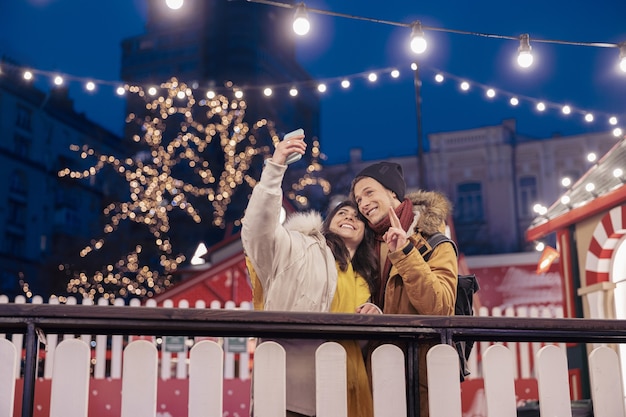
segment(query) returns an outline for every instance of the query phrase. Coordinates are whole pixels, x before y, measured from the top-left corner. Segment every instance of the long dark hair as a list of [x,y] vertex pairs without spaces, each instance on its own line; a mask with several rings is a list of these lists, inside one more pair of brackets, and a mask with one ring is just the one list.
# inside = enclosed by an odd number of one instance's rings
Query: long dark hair
[[[377,284],[378,279],[378,274],[377,257],[375,253],[375,246],[374,233],[368,226],[367,220],[362,216],[355,203],[350,200],[345,200],[335,206],[326,217],[322,226],[322,232],[326,239],[327,244],[343,272],[351,261],[353,269],[363,277],[368,284],[373,299],[379,287]],[[341,237],[329,230],[332,219],[336,215],[338,211],[345,207],[351,207],[356,211],[358,219],[365,224],[364,238],[358,246],[352,259],[346,246]]]

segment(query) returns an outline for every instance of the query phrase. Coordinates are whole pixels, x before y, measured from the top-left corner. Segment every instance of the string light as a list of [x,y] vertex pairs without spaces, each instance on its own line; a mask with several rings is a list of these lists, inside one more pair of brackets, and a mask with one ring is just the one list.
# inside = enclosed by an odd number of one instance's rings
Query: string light
[[565,178],[562,178],[561,183],[562,186],[567,188],[571,186],[572,182],[571,178],[567,177],[563,177]]
[[518,48],[518,54],[517,61],[519,66],[523,68],[527,68],[531,66],[533,62],[533,56],[531,52],[531,48],[528,34],[524,34],[520,36],[520,45]]
[[[465,35],[496,39],[516,40],[520,42],[518,49],[518,60],[520,59],[520,55],[524,56],[521,63],[517,62],[522,66],[529,67],[533,61],[529,39],[529,34],[523,34],[518,37],[513,36],[480,32],[421,25],[419,21],[408,23],[393,21],[336,12],[321,9],[307,8],[307,11],[318,14],[382,24],[394,26],[411,28],[412,34],[418,23],[421,31],[435,31],[454,34]],[[619,44],[607,42],[581,42],[575,41],[543,39],[533,38],[533,42],[540,43],[546,43],[603,48],[620,48],[619,67],[626,73],[626,41]],[[247,0],[248,2],[268,5],[285,8],[291,8],[303,6],[303,4],[296,6],[292,4],[268,0]]]
[[413,52],[417,54],[421,54],[425,52],[427,48],[427,42],[424,37],[424,33],[422,27],[421,22],[417,21],[412,24],[412,28],[410,42],[410,47]]
[[[388,74],[391,79],[396,79],[401,75],[397,67],[389,67],[376,70],[314,80],[308,80],[286,84],[277,84],[262,86],[246,86],[250,90],[259,89],[265,97],[272,97],[277,90],[284,89],[290,90],[299,86],[310,86],[313,82],[318,93],[326,93],[332,83],[339,83],[343,91],[351,87],[351,80],[356,80],[364,77],[368,79],[376,77],[378,81],[383,75]],[[434,72],[434,81],[438,84],[442,84],[448,78],[458,81],[460,88],[469,90],[472,84],[487,92],[493,90],[494,97],[491,97],[492,92],[486,93],[487,98],[493,99],[497,95],[507,97],[510,105],[514,107],[519,105],[521,100],[535,104],[539,101],[533,97],[523,96],[482,84],[475,81],[470,82],[463,78],[441,70],[422,65],[421,70],[430,70]],[[59,74],[65,79],[74,80],[83,84],[93,83],[95,87],[99,85],[109,85],[113,86],[117,95],[124,96],[128,90],[130,85],[121,85],[116,81],[107,81],[83,78],[65,74]],[[560,109],[561,113],[565,115],[576,113],[581,115],[588,124],[598,119],[592,112],[576,108],[572,106],[543,101],[546,108]],[[4,62],[3,66],[22,72],[24,78],[30,80],[37,74],[52,78],[58,75],[46,71],[21,68]],[[229,93],[229,88],[218,88],[205,91],[206,98],[211,99],[215,98],[218,93]],[[613,127],[618,127],[619,120],[614,114],[605,114],[607,122]],[[244,91],[239,88],[235,93],[239,98],[243,97]],[[417,64],[413,62],[409,65],[414,72],[417,68]],[[616,136],[620,135],[619,130],[613,129]],[[156,88],[150,92],[156,94]],[[199,88],[190,88],[195,91]]]
[[304,36],[309,32],[310,28],[310,22],[309,22],[306,10],[304,3],[301,3],[297,6],[292,27],[294,31],[297,35]]
[[169,8],[173,10],[177,10],[181,8],[183,6],[184,2],[184,0],[166,0],[166,4]]

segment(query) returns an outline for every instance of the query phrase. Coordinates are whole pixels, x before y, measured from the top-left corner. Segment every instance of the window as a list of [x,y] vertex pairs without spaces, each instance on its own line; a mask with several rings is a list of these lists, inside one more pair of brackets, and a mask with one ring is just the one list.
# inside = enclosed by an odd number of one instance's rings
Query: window
[[24,157],[28,157],[30,153],[31,144],[31,140],[17,133],[14,137],[14,152],[20,156]]
[[22,129],[30,131],[31,127],[32,111],[26,107],[18,104],[17,108],[17,112],[16,125]]
[[520,215],[523,217],[533,217],[534,215],[532,208],[537,201],[537,189],[536,178],[531,176],[527,176],[519,178],[519,203]]
[[22,256],[24,252],[25,240],[23,236],[13,233],[6,233],[5,236],[4,248],[6,253],[15,256]]
[[17,201],[13,199],[9,199],[7,206],[7,220],[9,224],[20,227],[24,227],[26,223],[26,204],[22,202]]
[[27,194],[27,185],[25,176],[22,172],[18,171],[14,171],[10,176],[9,181],[9,189],[12,194],[25,195]]
[[457,185],[457,198],[455,206],[455,220],[460,223],[465,223],[484,222],[484,213],[482,199],[482,187],[480,183],[466,183]]

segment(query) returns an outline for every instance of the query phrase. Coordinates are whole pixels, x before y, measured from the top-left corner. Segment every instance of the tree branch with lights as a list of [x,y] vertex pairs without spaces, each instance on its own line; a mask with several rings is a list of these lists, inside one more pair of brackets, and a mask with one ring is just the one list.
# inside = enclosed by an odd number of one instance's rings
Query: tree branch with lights
[[[226,212],[232,204],[235,193],[245,188],[248,192],[258,182],[250,173],[252,166],[271,153],[270,144],[279,140],[272,122],[262,119],[250,125],[245,121],[246,103],[236,90],[233,98],[215,94],[198,101],[194,97],[192,88],[173,78],[157,87],[128,86],[128,92],[146,101],[146,111],[144,118],[133,113],[128,115],[127,122],[138,127],[138,133],[132,136],[136,152],[130,157],[123,159],[110,155],[103,155],[86,145],[71,147],[85,159],[92,158],[96,160],[90,168],[80,171],[73,171],[67,168],[59,172],[58,176],[82,179],[96,175],[106,166],[112,167],[128,183],[128,201],[110,203],[102,210],[107,220],[103,230],[105,237],[115,233],[125,221],[146,228],[158,255],[158,267],[141,260],[145,245],[138,244],[118,260],[91,274],[84,271],[75,272],[67,285],[67,293],[78,293],[91,298],[102,296],[113,299],[119,296],[149,297],[158,294],[173,284],[172,275],[187,258],[184,254],[176,253],[169,236],[173,227],[172,216],[175,212],[182,213],[198,225],[207,220],[200,214],[209,202],[211,225],[206,227],[224,228]],[[314,140],[312,160],[303,177],[294,183],[286,195],[294,200],[299,207],[308,207],[308,200],[301,192],[308,186],[319,184],[327,195],[330,191],[330,183],[313,175],[321,169],[319,143]],[[79,254],[84,257],[97,253],[105,244],[105,238],[93,239]]]

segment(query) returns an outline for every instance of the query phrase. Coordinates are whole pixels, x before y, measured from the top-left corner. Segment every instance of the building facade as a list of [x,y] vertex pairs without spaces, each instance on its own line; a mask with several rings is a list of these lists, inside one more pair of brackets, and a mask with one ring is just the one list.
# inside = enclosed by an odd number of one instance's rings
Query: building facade
[[[564,189],[560,181],[566,176],[574,182],[594,163],[586,159],[591,152],[599,158],[611,149],[618,140],[611,132],[533,139],[518,133],[514,120],[505,120],[500,125],[450,132],[441,132],[428,135],[429,147],[423,158],[427,188],[440,191],[447,195],[454,205],[454,226],[460,250],[468,255],[507,253],[528,251],[534,248],[533,242],[526,242],[525,232],[537,214],[532,208],[537,204],[546,204],[556,199]],[[349,192],[351,180],[364,167],[377,161],[361,161],[359,149],[354,149],[349,164],[326,166],[324,173],[334,186],[335,199],[344,198]],[[403,165],[408,191],[419,188],[418,156],[409,156],[389,159]]]
[[81,180],[60,177],[57,173],[67,168],[80,171],[89,167],[90,162],[81,158],[80,152],[73,151],[71,147],[91,146],[106,154],[120,154],[122,139],[90,121],[73,110],[73,103],[68,97],[66,89],[58,87],[46,93],[23,80],[22,75],[3,66],[0,83],[0,174],[5,180],[0,185],[0,294],[22,294],[22,286],[27,285],[37,294],[47,294],[63,286],[65,266],[80,259],[79,252],[90,240],[102,233],[101,215],[103,206],[107,200],[117,198],[120,188],[115,185],[114,175],[100,175]]

